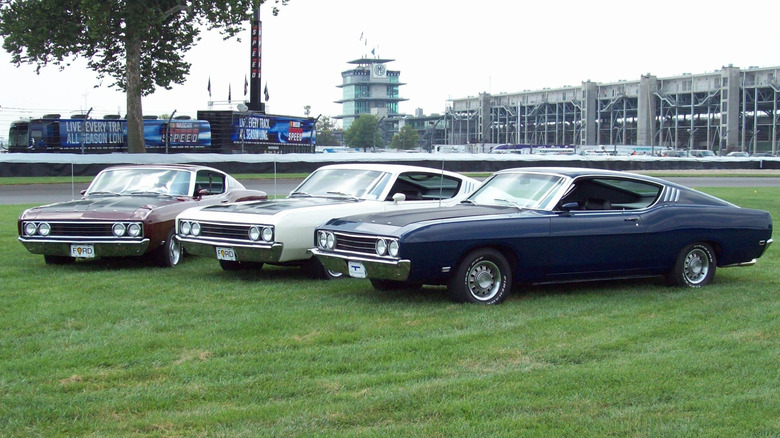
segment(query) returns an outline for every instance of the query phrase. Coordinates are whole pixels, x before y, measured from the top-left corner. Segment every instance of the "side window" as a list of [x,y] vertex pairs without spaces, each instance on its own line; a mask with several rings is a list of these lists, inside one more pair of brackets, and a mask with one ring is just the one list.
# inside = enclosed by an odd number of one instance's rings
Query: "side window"
[[436,173],[408,172],[400,175],[390,191],[387,200],[391,200],[393,195],[397,193],[403,193],[408,201],[421,200],[433,200],[448,199],[453,197],[458,193],[461,182],[459,179]]
[[220,194],[225,192],[225,185],[224,176],[221,174],[209,171],[199,171],[196,178],[195,194],[199,193],[199,191],[204,189],[207,190],[209,195]]
[[573,190],[565,196],[560,205],[576,202],[581,210],[630,210],[646,208],[654,203],[661,191],[661,186],[646,182],[622,178],[593,178],[591,179],[582,179],[575,182]]

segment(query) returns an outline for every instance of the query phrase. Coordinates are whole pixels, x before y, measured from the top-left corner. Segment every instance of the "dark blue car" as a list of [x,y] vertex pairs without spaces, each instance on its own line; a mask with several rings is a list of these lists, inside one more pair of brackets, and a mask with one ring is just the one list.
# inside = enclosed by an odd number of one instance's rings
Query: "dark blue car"
[[504,170],[493,175],[465,201],[454,207],[360,215],[330,220],[315,231],[315,247],[311,251],[327,269],[370,280],[375,289],[384,289],[423,285],[447,285],[450,296],[454,301],[494,304],[506,299],[513,284],[559,282],[656,276],[664,276],[670,285],[700,287],[711,282],[717,267],[753,265],[772,243],[772,221],[769,212],[743,208],[706,194],[659,179],[628,173],[591,169],[565,168],[524,168]]

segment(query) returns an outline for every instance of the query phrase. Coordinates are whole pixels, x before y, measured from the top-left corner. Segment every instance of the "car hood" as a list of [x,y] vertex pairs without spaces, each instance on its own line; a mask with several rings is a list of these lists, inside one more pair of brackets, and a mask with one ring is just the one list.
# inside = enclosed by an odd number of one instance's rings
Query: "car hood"
[[375,224],[400,228],[415,223],[471,217],[516,214],[520,212],[515,206],[482,206],[470,204],[460,204],[455,206],[412,210],[396,211],[381,213],[374,213],[355,215],[344,218],[331,220],[329,224],[334,225],[351,222],[361,222],[367,224]]
[[116,196],[94,197],[46,205],[27,210],[23,215],[24,219],[54,218],[59,219],[94,219],[115,218],[119,215],[129,217],[144,217],[156,208],[181,202],[181,199],[164,196],[149,196],[129,195],[127,196]]
[[239,203],[216,205],[205,207],[200,210],[203,213],[233,213],[244,214],[265,215],[269,216],[295,209],[329,206],[351,202],[360,202],[347,198],[323,198],[313,197],[311,198],[287,198]]

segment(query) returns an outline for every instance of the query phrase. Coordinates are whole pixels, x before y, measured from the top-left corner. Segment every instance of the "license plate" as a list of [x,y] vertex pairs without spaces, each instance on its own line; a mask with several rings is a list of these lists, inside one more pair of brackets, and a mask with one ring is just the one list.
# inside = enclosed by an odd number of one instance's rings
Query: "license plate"
[[221,260],[232,261],[237,261],[235,253],[233,248],[221,247],[216,247],[216,251],[217,259]]
[[95,254],[94,245],[71,245],[70,250],[71,257],[80,258],[94,258]]
[[348,266],[349,276],[355,278],[366,278],[366,271],[364,266],[362,262],[354,261],[348,261]]

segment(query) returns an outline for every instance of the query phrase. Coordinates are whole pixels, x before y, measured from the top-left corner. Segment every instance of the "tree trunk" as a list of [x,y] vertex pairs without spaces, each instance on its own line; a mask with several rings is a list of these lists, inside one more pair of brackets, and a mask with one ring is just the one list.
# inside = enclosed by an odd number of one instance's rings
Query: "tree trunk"
[[140,69],[141,53],[141,42],[137,35],[128,28],[126,46],[126,70],[127,88],[126,92],[127,110],[127,131],[128,153],[146,153],[144,136],[143,117],[141,94],[141,73]]

